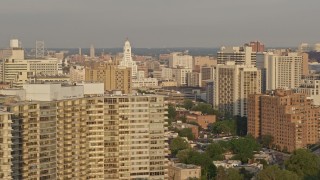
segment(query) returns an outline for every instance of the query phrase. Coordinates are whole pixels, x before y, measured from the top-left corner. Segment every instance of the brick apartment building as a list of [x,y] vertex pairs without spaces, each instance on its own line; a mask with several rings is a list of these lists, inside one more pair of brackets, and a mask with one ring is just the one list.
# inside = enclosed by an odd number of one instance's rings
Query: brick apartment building
[[316,144],[319,140],[320,107],[314,106],[311,99],[307,98],[307,95],[300,93],[295,93],[291,90],[279,90],[271,91],[266,94],[255,94],[249,95],[248,102],[248,133],[258,138],[264,135],[272,135],[274,139],[273,144],[276,149],[291,152],[298,148],[303,148],[310,144]]

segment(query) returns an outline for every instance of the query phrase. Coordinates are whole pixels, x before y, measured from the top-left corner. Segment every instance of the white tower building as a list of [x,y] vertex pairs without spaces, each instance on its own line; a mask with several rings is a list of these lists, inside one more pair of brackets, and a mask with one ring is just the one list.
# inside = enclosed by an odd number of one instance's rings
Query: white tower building
[[137,67],[136,62],[132,60],[131,47],[130,43],[127,38],[127,41],[126,39],[125,44],[123,48],[123,58],[121,62],[120,60],[120,66],[123,66],[128,67],[132,69],[132,77],[135,78],[136,78],[137,72]]
[[94,58],[95,56],[95,49],[93,45],[91,45],[90,48],[90,58]]

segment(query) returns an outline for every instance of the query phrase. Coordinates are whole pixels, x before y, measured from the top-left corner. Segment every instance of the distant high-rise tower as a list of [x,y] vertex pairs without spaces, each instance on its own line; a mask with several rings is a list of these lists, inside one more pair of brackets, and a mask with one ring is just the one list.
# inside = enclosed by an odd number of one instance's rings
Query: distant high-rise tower
[[259,41],[252,41],[249,43],[244,45],[246,45],[252,47],[252,52],[263,52],[265,51],[265,47],[264,44]]
[[238,65],[233,61],[227,61],[224,65],[222,64],[217,65],[215,70],[214,91],[214,102],[219,111],[229,115],[245,117],[247,116],[247,98],[249,94],[261,93],[261,71],[252,65]]
[[252,52],[252,47],[248,46],[236,47],[224,47],[223,45],[217,53],[217,63],[220,64],[224,64],[228,61],[233,61],[238,65],[244,64],[247,65],[255,65],[256,63],[256,54]]
[[93,45],[91,45],[90,48],[90,57],[93,58],[95,57],[95,50]]
[[135,79],[137,72],[137,67],[136,62],[132,60],[131,47],[130,43],[127,38],[127,41],[126,39],[125,44],[123,48],[123,57],[121,61],[120,62],[120,66],[123,66],[128,67],[132,69],[131,74],[132,72],[132,77],[134,77]]
[[44,58],[45,53],[44,50],[44,41],[36,41],[36,58]]
[[81,57],[82,53],[82,49],[80,47],[78,51],[80,52],[78,52]]

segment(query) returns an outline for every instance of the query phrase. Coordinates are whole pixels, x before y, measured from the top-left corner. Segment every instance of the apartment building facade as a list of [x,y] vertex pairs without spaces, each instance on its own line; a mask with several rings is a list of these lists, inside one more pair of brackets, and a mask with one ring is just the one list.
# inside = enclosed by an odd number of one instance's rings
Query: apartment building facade
[[260,93],[261,91],[261,71],[251,65],[236,65],[236,63],[232,61],[228,61],[225,65],[218,65],[216,68],[216,72],[214,86],[215,90],[214,91],[214,99],[215,107],[221,111],[230,115],[239,116],[243,117],[247,115],[247,98],[249,94]]
[[186,54],[179,52],[173,52],[175,53],[171,53],[169,59],[169,66],[170,68],[174,68],[181,67],[188,68],[192,69],[193,67],[193,57],[187,54]]
[[130,93],[132,89],[132,83],[131,68],[120,66],[113,64],[102,64],[102,65],[91,67],[86,67],[85,72],[85,81],[90,82],[103,82],[105,87],[105,91],[119,90],[126,94]]
[[319,140],[319,129],[320,107],[312,105],[312,100],[308,99],[306,94],[300,93],[295,93],[291,90],[278,89],[278,90],[268,92],[268,94],[253,94],[249,96],[248,111],[248,133],[253,135],[254,137],[259,138],[264,135],[271,135],[274,139],[273,144],[276,149],[291,152],[299,148],[303,148],[310,144],[316,144]]
[[[1,138],[12,142],[12,146],[2,149],[12,154],[6,157],[12,162],[12,166],[0,170],[0,174],[8,176],[8,171],[13,179],[110,179],[114,180],[145,179],[159,180],[168,179],[167,158],[167,144],[165,134],[166,104],[163,96],[151,95],[113,95],[111,96],[100,96],[64,99],[49,101],[20,101],[12,100],[3,104],[2,107],[8,112],[12,113],[12,124],[9,120],[6,126],[12,126],[12,133],[8,127],[6,133],[0,133]],[[7,165],[5,160],[0,162],[0,167]]]
[[217,63],[220,64],[224,64],[228,61],[232,61],[236,63],[235,64],[239,65],[241,64],[250,65],[254,65],[255,67],[256,61],[256,52],[255,54],[252,50],[252,47],[248,46],[238,47],[224,47],[223,45],[217,53]]

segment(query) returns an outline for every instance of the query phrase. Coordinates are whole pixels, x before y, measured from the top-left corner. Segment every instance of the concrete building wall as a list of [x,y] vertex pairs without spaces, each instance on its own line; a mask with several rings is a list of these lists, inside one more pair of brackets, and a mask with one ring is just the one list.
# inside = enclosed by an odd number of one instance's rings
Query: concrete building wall
[[26,100],[41,101],[49,101],[67,99],[75,98],[79,98],[83,97],[84,93],[83,87],[81,86],[63,86],[60,84],[24,84],[22,89],[25,89],[26,93]]
[[83,83],[79,83],[76,85],[83,86],[83,91],[84,95],[103,95],[104,93],[104,84],[102,83],[97,83],[81,82]]

